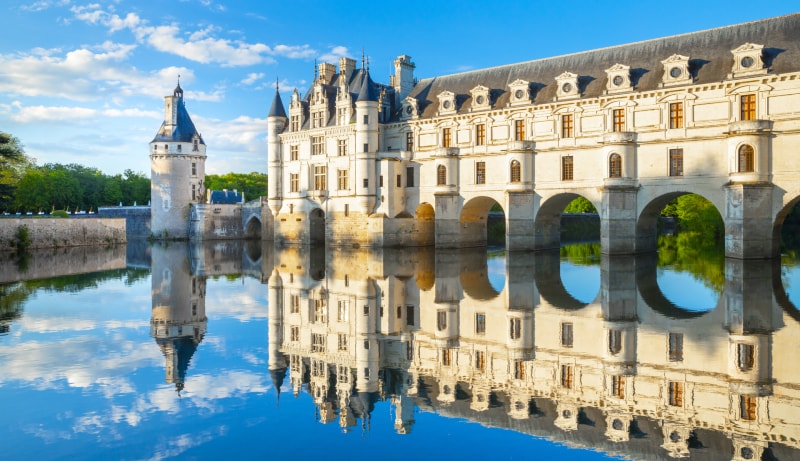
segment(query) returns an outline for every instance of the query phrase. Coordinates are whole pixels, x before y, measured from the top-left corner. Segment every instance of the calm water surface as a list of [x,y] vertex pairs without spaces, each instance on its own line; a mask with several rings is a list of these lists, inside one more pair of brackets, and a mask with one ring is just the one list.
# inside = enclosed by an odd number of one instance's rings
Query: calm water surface
[[199,246],[178,244],[38,253],[23,261],[4,260],[0,273],[0,459],[304,459],[321,456],[330,459],[624,459],[800,460],[800,371],[796,358],[800,345],[800,270],[796,260],[746,262],[676,250],[643,257],[601,257],[598,245],[569,246],[556,253],[505,254],[501,249],[447,252],[430,250],[325,252],[321,250],[223,243]]

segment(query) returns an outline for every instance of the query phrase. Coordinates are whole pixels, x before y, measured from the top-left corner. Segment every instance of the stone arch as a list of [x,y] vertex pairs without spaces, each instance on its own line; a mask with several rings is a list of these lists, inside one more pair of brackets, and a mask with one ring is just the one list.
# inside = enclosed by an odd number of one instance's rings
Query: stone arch
[[660,214],[663,209],[668,203],[677,198],[684,195],[694,194],[702,197],[708,200],[715,208],[724,222],[725,218],[718,205],[712,200],[702,194],[689,191],[673,191],[661,195],[654,198],[641,209],[636,221],[636,252],[653,252],[657,251],[658,222],[660,218]]
[[467,200],[463,205],[459,217],[462,246],[486,246],[489,242],[489,235],[486,234],[490,229],[489,222],[492,221],[492,226],[500,229],[492,232],[501,232],[502,236],[498,237],[493,243],[500,244],[500,240],[504,241],[505,233],[505,210],[502,217],[492,215],[491,210],[495,205],[499,205],[502,210],[503,206],[501,203],[493,198],[486,196],[478,196]]
[[326,223],[325,214],[323,210],[319,208],[316,208],[310,211],[308,220],[309,226],[309,243],[312,245],[318,245],[325,246],[326,237]]
[[262,224],[260,220],[256,216],[252,216],[247,222],[244,229],[245,239],[252,240],[261,240],[262,236]]
[[534,226],[534,245],[535,249],[555,249],[560,248],[561,219],[565,208],[575,198],[582,197],[588,200],[599,210],[599,204],[594,202],[590,198],[575,192],[562,192],[545,199],[539,207],[535,217]]
[[782,235],[783,223],[796,206],[800,206],[800,196],[796,196],[785,204],[777,213],[773,222],[772,243],[772,254],[776,256],[780,255],[781,251]]

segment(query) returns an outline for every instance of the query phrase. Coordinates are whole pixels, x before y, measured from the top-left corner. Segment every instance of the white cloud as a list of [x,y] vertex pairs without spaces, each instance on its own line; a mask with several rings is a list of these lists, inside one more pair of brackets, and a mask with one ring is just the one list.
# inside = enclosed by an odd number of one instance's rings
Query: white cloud
[[347,47],[341,46],[333,46],[328,53],[319,56],[319,60],[323,62],[338,63],[339,58],[344,57],[349,57],[349,52]]
[[265,74],[263,73],[249,73],[240,83],[244,85],[252,85],[258,81],[264,78]]

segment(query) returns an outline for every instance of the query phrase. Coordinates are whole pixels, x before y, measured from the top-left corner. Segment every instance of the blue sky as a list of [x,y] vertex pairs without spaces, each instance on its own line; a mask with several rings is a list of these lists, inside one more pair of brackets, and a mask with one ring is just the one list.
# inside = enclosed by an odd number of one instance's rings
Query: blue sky
[[16,135],[39,164],[51,162],[84,164],[114,175],[128,168],[149,175],[148,145],[161,123],[164,96],[170,94],[180,74],[187,107],[208,146],[207,173],[266,171],[266,114],[273,99],[275,79],[279,79],[284,102],[295,87],[304,92],[312,79],[314,61],[337,62],[341,55],[361,59],[362,48],[369,59],[372,78],[387,84],[393,58],[403,53],[411,56],[416,65],[416,76],[421,78],[553,56],[761,19],[796,12],[796,1],[670,1],[667,9],[664,3],[621,0],[613,2],[563,2],[541,1],[498,2],[456,1],[350,2],[282,1],[242,2],[207,0],[127,0],[105,1],[55,0],[26,1],[6,0],[0,8],[3,19],[0,43],[0,130]]

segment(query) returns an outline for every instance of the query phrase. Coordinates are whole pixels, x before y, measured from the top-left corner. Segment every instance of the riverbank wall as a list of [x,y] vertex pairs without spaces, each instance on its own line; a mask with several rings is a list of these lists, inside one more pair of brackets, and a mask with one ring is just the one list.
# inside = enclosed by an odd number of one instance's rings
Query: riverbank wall
[[120,207],[99,207],[97,216],[100,218],[120,218],[125,219],[126,227],[126,235],[129,240],[140,239],[146,239],[152,237],[151,226],[151,208],[148,206],[122,206]]
[[56,277],[81,274],[126,268],[126,246],[120,245],[106,247],[88,246],[79,247],[44,249],[30,251],[20,258],[13,258],[0,265],[0,284],[30,280],[45,279]]
[[36,249],[87,246],[106,246],[127,243],[125,219],[94,218],[90,219],[60,218],[29,218],[25,219],[11,218],[9,219],[0,219],[0,252],[14,252],[19,247],[32,250]]

